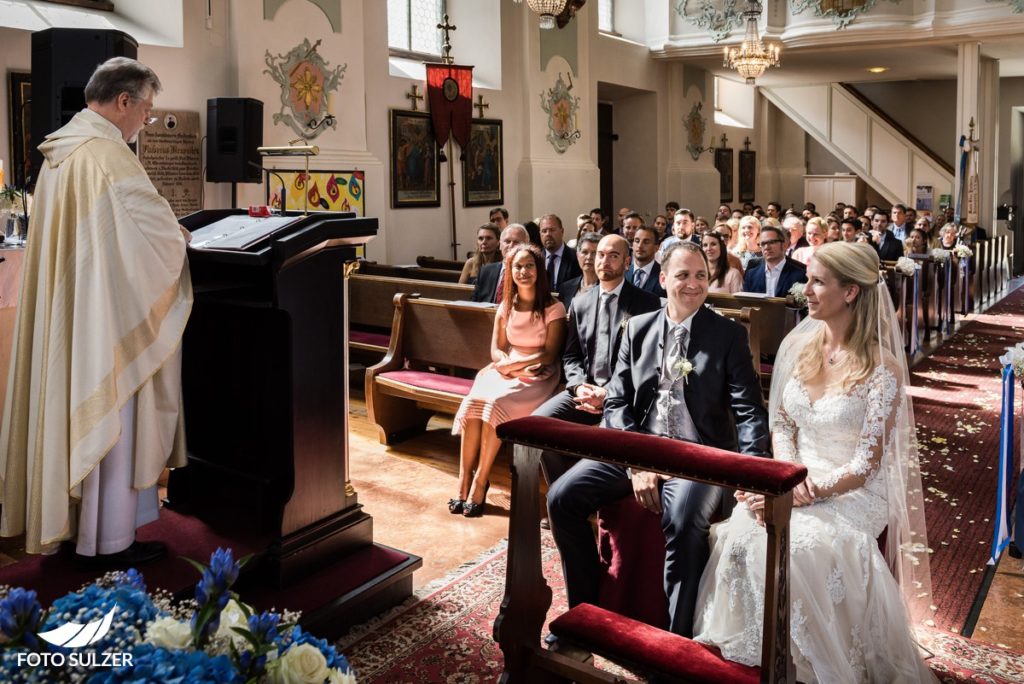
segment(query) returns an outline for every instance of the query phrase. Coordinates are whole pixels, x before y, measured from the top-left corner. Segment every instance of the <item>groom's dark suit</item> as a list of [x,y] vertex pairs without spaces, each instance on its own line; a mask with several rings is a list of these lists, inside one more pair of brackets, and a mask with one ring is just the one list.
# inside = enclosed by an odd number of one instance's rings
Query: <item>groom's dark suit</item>
[[[600,284],[573,298],[569,309],[566,341],[562,359],[566,380],[566,389],[555,395],[536,410],[533,415],[552,417],[580,424],[597,425],[602,416],[577,409],[573,399],[575,389],[582,384],[596,384],[594,376],[594,358],[598,335],[598,312],[600,304],[601,289]],[[609,342],[612,358],[616,358],[620,343],[624,335],[621,323],[633,316],[655,311],[661,306],[659,297],[636,287],[624,280],[618,299],[615,316],[611,322],[612,338]],[[543,452],[542,464],[548,483],[553,482],[572,466],[575,460],[553,452]]]
[[[683,386],[683,396],[700,443],[753,455],[769,454],[767,415],[752,360],[746,331],[742,326],[703,307],[692,316],[686,354],[693,367]],[[583,460],[552,485],[547,498],[551,525],[562,558],[570,606],[597,600],[600,571],[597,550],[588,517],[602,505],[633,494],[632,483],[623,467]],[[698,583],[709,555],[707,535],[711,516],[723,500],[722,489],[677,478],[661,483],[662,525],[666,537],[665,588],[669,601],[671,631],[691,637]],[[605,401],[603,423],[606,427],[645,432],[648,415],[655,411],[664,354],[664,330],[666,314],[664,310],[632,318],[627,327]]]

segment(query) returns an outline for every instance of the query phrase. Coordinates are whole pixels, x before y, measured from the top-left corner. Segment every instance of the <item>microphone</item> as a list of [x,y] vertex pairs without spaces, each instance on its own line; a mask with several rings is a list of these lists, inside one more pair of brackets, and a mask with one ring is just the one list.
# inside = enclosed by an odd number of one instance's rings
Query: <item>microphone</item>
[[247,161],[246,163],[268,174],[268,176],[272,174],[281,182],[281,213],[284,214],[286,210],[286,185],[282,176],[277,172],[273,170],[262,166],[252,161]]

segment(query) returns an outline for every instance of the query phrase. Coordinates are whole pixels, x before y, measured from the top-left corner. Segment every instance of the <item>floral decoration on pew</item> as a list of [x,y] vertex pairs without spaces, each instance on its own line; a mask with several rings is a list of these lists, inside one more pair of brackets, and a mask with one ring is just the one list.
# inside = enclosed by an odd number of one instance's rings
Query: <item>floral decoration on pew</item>
[[950,259],[951,251],[940,248],[935,248],[931,250],[930,254],[934,262],[943,264],[948,262]]
[[957,258],[962,259],[969,258],[973,256],[973,251],[966,245],[962,244],[958,244],[953,248],[953,253]]
[[177,602],[163,589],[148,593],[141,574],[134,569],[110,573],[76,591],[56,600],[48,611],[43,611],[35,591],[0,587],[0,681],[17,682],[71,681],[93,684],[115,684],[131,682],[195,682],[217,684],[253,682],[319,684],[355,684],[356,678],[345,657],[324,640],[315,638],[296,624],[301,614],[292,611],[259,613],[241,601],[231,589],[248,557],[234,561],[231,550],[216,549],[208,566],[190,561],[202,574],[193,600]]
[[914,273],[917,267],[916,263],[913,259],[903,256],[898,258],[894,266],[895,270],[906,276],[913,276]]
[[804,291],[805,283],[795,283],[790,289],[787,294],[787,304],[789,304],[795,308],[802,309],[807,306],[807,298]]
[[1003,367],[1008,365],[1012,366],[1014,375],[1018,381],[1024,382],[1024,341],[1014,346],[1006,348],[1006,354],[998,358]]

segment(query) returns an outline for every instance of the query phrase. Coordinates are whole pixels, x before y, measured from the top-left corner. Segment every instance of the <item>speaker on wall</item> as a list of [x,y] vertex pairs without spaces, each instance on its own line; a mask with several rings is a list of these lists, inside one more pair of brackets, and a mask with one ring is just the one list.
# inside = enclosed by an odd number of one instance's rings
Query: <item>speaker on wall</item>
[[137,59],[138,43],[129,35],[119,30],[52,28],[33,33],[31,39],[31,69],[32,91],[31,122],[31,175],[34,182],[42,162],[42,155],[36,149],[46,136],[66,124],[79,111],[85,107],[84,89],[97,66],[111,58],[120,56]]
[[263,181],[261,160],[257,151],[263,142],[263,102],[249,98],[212,98],[207,100],[207,129],[206,180],[210,182],[230,182],[255,183]]

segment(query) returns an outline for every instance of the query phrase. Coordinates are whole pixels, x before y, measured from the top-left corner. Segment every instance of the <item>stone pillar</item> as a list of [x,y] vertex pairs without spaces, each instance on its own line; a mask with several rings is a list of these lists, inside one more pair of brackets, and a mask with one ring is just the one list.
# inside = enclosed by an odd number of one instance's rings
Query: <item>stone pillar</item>
[[[998,163],[998,139],[999,67],[998,61],[982,58],[978,41],[958,44],[956,117],[958,138],[954,143],[959,144],[959,135],[969,135],[971,119],[975,123],[974,136],[977,140],[976,167],[979,178],[979,224],[992,234],[995,228],[996,186]],[[954,192],[954,203],[961,187],[960,150],[958,146],[956,157]],[[966,205],[961,210],[966,217]]]

